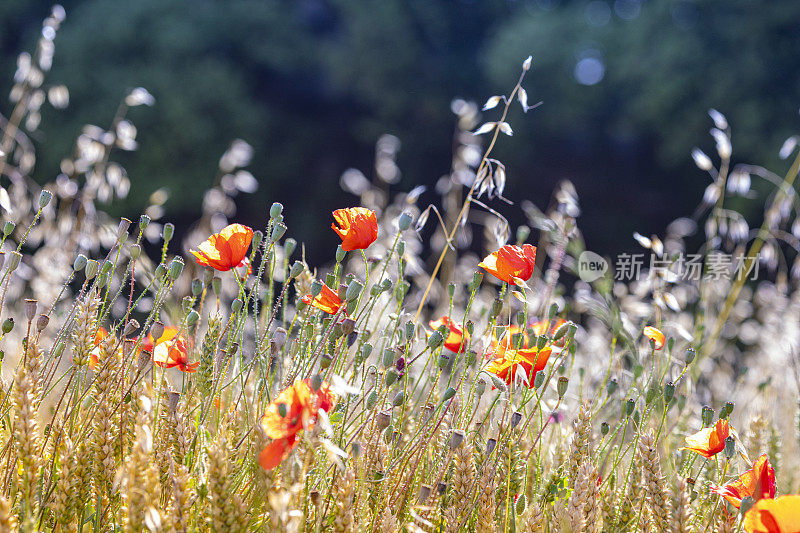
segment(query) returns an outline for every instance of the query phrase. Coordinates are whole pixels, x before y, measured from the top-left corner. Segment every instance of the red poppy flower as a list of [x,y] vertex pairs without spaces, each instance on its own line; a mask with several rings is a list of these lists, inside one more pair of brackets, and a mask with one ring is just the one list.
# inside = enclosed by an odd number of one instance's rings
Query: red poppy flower
[[529,280],[533,273],[535,265],[536,253],[536,247],[525,243],[522,247],[514,245],[505,245],[497,251],[487,256],[478,266],[482,268],[499,279],[510,284],[520,285],[520,280],[525,281]]
[[336,402],[336,397],[331,391],[327,383],[323,382],[319,390],[314,391],[310,384],[310,380],[302,380],[296,379],[290,387],[281,392],[279,396],[271,402],[266,412],[262,417],[260,423],[265,435],[273,439],[271,443],[265,447],[259,455],[259,465],[268,470],[280,464],[297,444],[297,435],[302,430],[310,430],[314,427],[319,411],[331,412]]
[[339,209],[333,212],[333,216],[336,222],[331,225],[333,230],[337,233],[342,240],[342,250],[349,251],[368,248],[377,238],[378,230],[376,215],[374,211],[363,207],[355,207],[351,208]]
[[444,342],[445,348],[456,353],[463,353],[466,351],[469,340],[469,334],[463,331],[463,327],[453,322],[449,316],[444,316],[437,320],[429,322],[429,326],[434,329],[437,329],[444,324],[448,329],[448,334]]
[[198,246],[198,251],[191,250],[198,264],[210,267],[219,271],[227,271],[242,265],[250,246],[253,235],[253,229],[239,224],[233,224],[226,227],[221,231],[211,236]]
[[164,332],[158,339],[154,341],[152,335],[148,335],[143,344],[143,349],[151,352],[153,357],[154,364],[164,368],[177,368],[182,371],[191,373],[196,372],[200,362],[188,363],[188,342],[182,335],[178,335],[178,328],[170,326],[165,328]]
[[[552,348],[546,345],[541,351],[535,346],[530,347],[530,339],[526,331],[522,331],[518,326],[512,325],[507,328],[505,336],[499,340],[495,337],[491,338],[493,350],[489,355],[494,359],[483,369],[488,372],[493,373],[511,385],[516,375],[517,369],[521,367],[526,376],[528,386],[533,388],[535,373],[544,369],[552,352]],[[514,334],[521,334],[523,339],[520,349],[514,349],[513,338]]]
[[800,495],[787,495],[772,499],[761,499],[746,513],[743,523],[745,530],[749,533],[800,533]]
[[712,457],[723,450],[725,446],[725,440],[729,435],[730,429],[728,420],[724,419],[719,419],[714,427],[705,428],[694,434],[685,438],[685,447],[680,449],[687,449],[699,454],[707,458]]
[[650,340],[654,343],[655,350],[660,350],[664,346],[665,342],[665,335],[658,329],[652,326],[646,326],[643,330],[643,334]]
[[310,305],[329,314],[337,314],[343,303],[338,294],[328,287],[327,285],[323,284],[321,292],[315,297],[310,294],[304,296],[300,299],[305,304]]
[[725,485],[712,487],[711,492],[721,495],[732,505],[738,509],[744,497],[751,497],[757,501],[764,498],[774,498],[776,493],[775,472],[766,454],[762,454],[753,464],[752,468]]

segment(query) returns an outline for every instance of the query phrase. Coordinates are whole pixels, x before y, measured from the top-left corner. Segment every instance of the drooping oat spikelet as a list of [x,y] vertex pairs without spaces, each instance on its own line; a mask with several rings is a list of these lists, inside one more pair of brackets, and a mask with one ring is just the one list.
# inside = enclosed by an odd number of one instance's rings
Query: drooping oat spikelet
[[445,510],[445,532],[450,533],[456,533],[462,520],[469,507],[473,483],[475,479],[475,466],[473,445],[464,441],[453,453],[453,472],[451,477],[449,503]]
[[577,477],[579,468],[589,456],[589,446],[592,428],[591,421],[591,409],[588,402],[583,402],[580,407],[577,418],[572,421],[574,432],[570,451],[569,462],[569,480],[570,486],[573,486]]
[[493,470],[485,458],[481,470],[481,474],[478,483],[479,497],[476,512],[476,516],[475,529],[476,533],[489,533],[495,531],[496,488]]
[[209,527],[216,531],[226,531],[237,532],[246,530],[247,518],[242,512],[243,506],[242,501],[232,482],[232,476],[230,458],[230,452],[225,429],[220,427],[214,440],[208,448],[208,491],[210,507],[209,522]]
[[74,324],[71,334],[71,338],[73,343],[73,364],[77,367],[83,366],[88,364],[90,355],[94,347],[94,341],[97,329],[97,313],[100,301],[97,293],[93,291],[84,297],[82,301],[76,305]]
[[19,466],[18,472],[20,489],[22,516],[26,517],[32,515],[36,507],[36,497],[41,461],[40,437],[39,432],[37,403],[34,397],[34,390],[35,386],[26,364],[18,364],[13,390],[14,413],[13,426],[13,433],[16,456]]
[[350,469],[346,469],[337,479],[334,489],[334,499],[335,505],[334,510],[333,531],[337,533],[349,533],[353,531],[355,527],[355,516],[353,510],[353,501],[355,493],[355,473]]
[[658,453],[655,447],[655,436],[651,430],[641,436],[638,445],[638,451],[642,466],[643,485],[647,506],[652,514],[655,531],[667,531],[671,523],[669,510]]
[[672,523],[672,533],[689,533],[690,529],[690,524],[692,520],[692,511],[689,490],[685,478],[680,478],[677,483],[674,490],[672,502],[673,506]]

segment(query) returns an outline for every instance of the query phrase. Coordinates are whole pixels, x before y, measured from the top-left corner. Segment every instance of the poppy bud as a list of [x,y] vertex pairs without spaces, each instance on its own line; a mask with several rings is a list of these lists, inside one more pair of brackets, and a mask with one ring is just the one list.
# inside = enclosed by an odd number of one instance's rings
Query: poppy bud
[[232,301],[231,305],[231,309],[234,314],[238,313],[242,309],[243,305],[243,301],[239,298],[237,298]]
[[427,346],[432,350],[434,350],[441,346],[443,342],[443,336],[437,330],[431,333],[428,339]]
[[151,220],[149,216],[145,214],[144,214],[140,216],[139,225],[140,231],[144,231],[147,227],[149,225],[150,221]]
[[295,261],[292,265],[290,269],[289,276],[290,279],[293,279],[297,277],[302,274],[306,267],[299,261]]
[[496,439],[492,438],[489,438],[486,443],[486,447],[485,454],[487,456],[491,455],[492,451],[495,449],[496,445]]
[[260,231],[255,231],[251,239],[251,246],[253,250],[257,250],[259,248],[263,238],[263,233]]
[[3,230],[3,236],[4,238],[9,236],[14,230],[16,225],[15,223],[11,221],[7,221],[4,225]]
[[609,424],[606,422],[602,422],[601,425],[601,434],[604,436],[608,434],[610,429]]
[[297,241],[292,238],[287,238],[284,242],[284,255],[287,259],[292,255],[295,250],[297,245]]
[[[57,343],[53,351],[53,355],[57,358],[61,356],[65,348],[65,344],[62,340],[62,342]],[[2,357],[0,357],[0,361],[2,361]]]
[[284,207],[281,203],[277,202],[276,202],[271,205],[269,212],[270,218],[274,219],[281,215]]
[[174,224],[170,223],[165,223],[162,229],[162,238],[165,243],[167,243],[171,241],[174,235],[174,228],[175,230]]
[[401,232],[407,230],[410,226],[412,221],[412,217],[407,212],[402,212],[398,220],[398,226]]
[[402,405],[404,402],[404,395],[403,391],[400,391],[393,397],[392,404],[394,407],[398,407]]
[[451,450],[456,450],[462,443],[465,437],[464,432],[460,430],[455,430],[451,433],[448,445]]
[[714,413],[712,408],[706,405],[702,407],[701,416],[703,427],[706,427],[711,425],[713,421],[713,417]]
[[188,326],[191,326],[196,325],[199,319],[199,314],[196,310],[192,309],[188,314],[186,318],[186,322]]
[[150,334],[154,340],[158,340],[163,334],[164,330],[164,324],[160,321],[155,321],[150,329]]
[[613,379],[610,379],[606,385],[606,391],[608,396],[611,396],[616,391],[618,387],[618,383],[616,379],[612,378]]
[[472,281],[468,284],[468,291],[473,292],[477,290],[481,283],[483,278],[483,274],[479,271],[473,272],[473,277]]
[[41,190],[38,200],[38,204],[41,209],[45,208],[48,205],[52,198],[52,193],[47,190]]
[[174,281],[178,279],[183,270],[184,264],[183,260],[176,256],[171,262],[169,268],[169,274],[170,278]]
[[405,248],[405,241],[403,240],[399,240],[396,248],[396,252],[398,257],[401,258],[404,256]]
[[34,299],[26,299],[24,303],[24,307],[26,318],[28,322],[32,321],[36,314],[37,309],[38,305],[38,301]]
[[690,348],[686,350],[685,357],[685,362],[687,365],[691,364],[694,360],[696,356],[695,350]]
[[49,323],[50,317],[45,314],[40,314],[37,320],[36,327],[36,328],[38,332],[42,332],[47,326]]
[[353,280],[348,284],[345,294],[345,300],[349,302],[357,299],[363,289],[363,285],[357,280]]
[[343,249],[341,245],[338,245],[337,248],[335,255],[335,259],[337,263],[340,263],[345,259],[346,255],[346,251],[344,250]]
[[275,243],[282,238],[285,233],[287,229],[287,226],[281,223],[274,225],[270,237],[270,243]]
[[87,279],[91,279],[94,278],[98,271],[99,266],[97,262],[93,260],[89,260],[85,267],[85,274]]
[[220,277],[214,276],[211,281],[212,290],[217,298],[218,297],[219,297],[221,290],[221,285],[222,281]]
[[480,397],[484,394],[486,386],[486,381],[482,378],[480,378],[477,383],[476,386],[476,397]]
[[[167,271],[166,266],[162,263],[155,268],[154,275],[157,279],[163,278]],[[87,271],[88,273],[88,269],[87,267]]]
[[565,376],[559,376],[557,383],[557,390],[559,398],[563,398],[563,397],[566,392],[568,387],[569,379]]
[[443,403],[449,400],[455,396],[456,390],[452,387],[448,387],[444,393],[442,397],[442,403]]
[[520,350],[522,347],[524,339],[524,335],[521,333],[515,333],[511,335],[512,346],[513,346],[515,350]]
[[521,493],[518,498],[515,505],[515,510],[517,515],[521,515],[525,512],[526,506],[526,497],[524,493]]
[[559,310],[558,306],[556,303],[552,303],[549,309],[549,313],[548,315],[550,319],[553,319],[557,314]]
[[365,405],[368,410],[372,410],[376,404],[378,399],[378,395],[376,391],[372,390],[367,396],[365,401]]
[[522,418],[522,413],[516,411],[511,415],[510,422],[510,428],[512,429],[516,427],[520,422]]
[[663,392],[665,405],[669,404],[672,399],[673,399],[675,391],[675,386],[673,382],[669,381],[664,386]]
[[635,407],[635,400],[631,398],[627,400],[625,410],[626,416],[630,416],[634,411]]
[[381,411],[376,414],[376,419],[375,419],[377,427],[382,430],[389,426],[391,421],[391,417],[388,411]]
[[2,333],[5,334],[9,333],[13,329],[14,325],[14,319],[9,317],[3,322],[2,327]]
[[536,389],[540,388],[543,384],[544,383],[545,375],[543,371],[537,371],[534,378],[534,386]]
[[395,353],[393,349],[387,349],[383,350],[382,363],[385,369],[392,365],[394,361]]
[[502,310],[503,304],[502,300],[498,299],[500,298],[495,298],[492,305],[491,314],[490,319],[499,316]]
[[516,239],[519,246],[526,242],[530,234],[530,229],[527,225],[523,225],[518,227],[516,234]]

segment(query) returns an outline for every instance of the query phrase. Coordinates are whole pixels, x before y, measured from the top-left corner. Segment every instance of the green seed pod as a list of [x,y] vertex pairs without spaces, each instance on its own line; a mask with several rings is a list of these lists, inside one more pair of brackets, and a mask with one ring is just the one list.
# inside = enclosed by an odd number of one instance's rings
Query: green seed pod
[[446,354],[443,353],[439,355],[438,360],[438,368],[441,370],[448,368],[452,361],[450,357]]
[[191,292],[194,297],[198,296],[202,293],[203,289],[203,284],[201,280],[197,279],[193,279],[191,283]]
[[337,263],[340,263],[345,259],[346,255],[346,251],[344,250],[343,249],[341,245],[338,245],[337,248],[335,255],[335,259]]
[[357,280],[353,280],[347,287],[345,294],[345,300],[349,302],[357,299],[363,289],[363,285]]
[[47,190],[41,190],[38,200],[38,204],[41,209],[45,208],[48,205],[52,198],[52,193]]
[[281,215],[284,207],[281,203],[276,202],[271,205],[269,212],[270,218],[274,219]]
[[85,267],[85,274],[87,279],[91,279],[94,278],[98,271],[99,267],[97,261],[89,260]]
[[11,221],[7,221],[4,225],[3,230],[3,236],[4,238],[9,236],[14,230],[16,226],[16,224],[15,223]]
[[170,223],[165,223],[162,229],[162,238],[165,243],[167,243],[171,241],[174,235],[174,228],[175,230],[174,224]]
[[391,280],[387,278],[381,282],[381,286],[383,291],[388,291],[392,289],[393,284]]
[[713,421],[714,412],[712,408],[706,405],[702,407],[701,416],[703,427],[707,427],[711,425]]
[[606,422],[602,422],[601,425],[601,434],[604,436],[608,434],[610,430],[610,427],[608,423]]
[[522,348],[524,340],[524,335],[521,333],[515,333],[511,335],[511,343],[515,350],[519,350]]
[[529,227],[524,225],[518,227],[516,234],[516,238],[518,245],[521,245],[527,241],[531,231]]
[[14,325],[14,321],[13,318],[7,318],[2,324],[2,334],[6,334],[13,330]]
[[665,405],[668,405],[674,397],[675,389],[674,382],[670,381],[665,384],[663,389],[664,401]]
[[685,357],[685,361],[686,365],[690,365],[694,360],[696,356],[695,350],[690,348],[686,350]]
[[526,508],[526,497],[524,493],[522,493],[517,500],[516,504],[515,505],[515,510],[517,514],[518,515],[522,515],[524,512]]
[[482,282],[483,274],[479,271],[473,272],[473,277],[472,281],[468,284],[468,291],[471,293],[477,290]]
[[485,391],[486,386],[486,382],[484,379],[480,378],[477,383],[476,386],[476,396],[480,398],[484,393]]
[[466,352],[465,357],[465,363],[469,366],[473,366],[477,361],[477,354],[474,350],[470,350]]
[[291,279],[297,278],[298,276],[302,274],[306,267],[299,261],[295,261],[290,268],[289,277]]
[[129,255],[132,260],[138,260],[141,254],[141,246],[138,244],[133,244],[129,249]]
[[365,403],[367,410],[372,410],[378,402],[378,396],[377,391],[373,390],[367,395]]
[[372,351],[373,347],[370,343],[365,343],[362,347],[362,351],[363,357],[364,359],[368,358]]
[[395,354],[394,350],[390,349],[385,349],[383,352],[382,361],[383,367],[387,368],[393,365],[394,361]]
[[404,256],[405,250],[405,241],[401,240],[397,242],[396,252],[398,257],[401,258]]
[[606,391],[608,396],[610,396],[614,394],[618,387],[618,383],[616,379],[612,378],[607,382],[606,387]]
[[86,266],[88,261],[87,257],[83,254],[78,254],[74,261],[73,266],[73,270],[78,271],[83,270]]
[[279,403],[278,406],[278,412],[281,417],[284,418],[286,417],[288,412],[287,405],[284,403]]
[[311,387],[313,391],[319,391],[322,385],[322,378],[319,374],[315,374],[312,378],[311,383]]
[[243,301],[239,298],[237,298],[232,301],[231,305],[231,309],[234,314],[239,313],[241,310],[243,306]]
[[[166,266],[162,263],[156,267],[154,274],[157,279],[160,279],[164,277],[167,271],[167,270]],[[87,266],[87,273],[88,271],[89,270]],[[91,266],[91,261],[90,264]]]
[[565,337],[569,329],[572,324],[571,322],[565,322],[558,327],[553,334],[553,341],[555,342],[560,340]]
[[386,371],[385,378],[385,383],[387,387],[392,387],[397,381],[399,377],[398,373],[392,368]]
[[427,345],[432,350],[434,350],[441,346],[443,342],[443,337],[439,331],[433,331],[429,337]]
[[311,296],[314,297],[318,296],[321,292],[323,283],[319,280],[314,280],[311,285],[310,292],[311,290]]
[[727,414],[727,417],[731,415],[734,409],[734,402],[729,401],[725,403],[724,408]]
[[731,436],[725,437],[725,444],[724,451],[725,455],[728,459],[732,459],[735,453],[736,448],[735,439]]
[[654,401],[657,397],[659,393],[659,392],[658,388],[652,387],[647,390],[645,397],[646,401],[647,406],[648,405]]
[[407,212],[402,212],[398,219],[398,226],[400,231],[406,231],[410,226],[412,221],[412,217]]
[[220,296],[221,290],[221,283],[222,281],[220,277],[213,277],[211,281],[212,290],[217,298]]
[[465,325],[465,329],[468,334],[471,335],[474,333],[474,323],[470,320],[468,320]]
[[448,284],[447,289],[448,294],[451,299],[454,297],[455,289],[455,284],[451,282],[451,283]]
[[197,323],[200,317],[199,314],[196,310],[192,309],[188,314],[186,318],[187,325],[191,326]]
[[191,308],[194,302],[194,299],[190,296],[185,296],[182,300],[181,305],[183,313],[186,314]]
[[534,387],[537,389],[541,388],[543,384],[545,379],[545,375],[543,371],[538,371],[535,376],[534,379]]
[[742,516],[746,515],[748,511],[752,508],[755,503],[755,499],[751,496],[747,496],[741,500],[739,512]]
[[559,308],[558,310],[558,306],[556,303],[552,303],[549,309],[549,313],[548,315],[550,319],[552,319],[558,314]]
[[327,369],[331,365],[333,361],[333,357],[329,354],[325,353],[323,353],[320,360],[320,368],[323,369]]
[[635,400],[631,398],[627,400],[625,410],[626,415],[629,416],[634,412],[635,406]]
[[273,228],[270,237],[270,242],[275,243],[281,239],[287,230],[287,226],[283,224],[276,224]]
[[100,288],[104,287],[109,283],[110,279],[110,275],[107,273],[101,273],[98,277],[97,282],[97,286]]
[[405,337],[407,341],[410,341],[413,337],[415,328],[415,324],[411,321],[410,321],[406,323],[404,327],[405,331]]
[[145,214],[140,215],[139,225],[140,231],[144,231],[147,227],[149,224],[151,220],[149,216]]
[[537,342],[537,350],[539,350],[540,351],[544,349],[547,344],[548,340],[546,336],[542,335],[538,337]]
[[55,357],[60,357],[63,352],[65,348],[65,343],[62,341],[57,344],[54,349],[53,353]]
[[569,382],[569,379],[565,376],[559,376],[557,383],[557,390],[559,398],[563,398],[563,397],[567,390]]
[[169,276],[173,281],[177,280],[182,272],[184,265],[183,259],[176,257],[171,261],[169,268]]
[[284,257],[288,260],[295,250],[297,245],[297,241],[292,238],[287,238],[284,242]]
[[455,396],[456,392],[456,390],[452,387],[448,387],[444,393],[442,397],[442,402],[445,402],[451,399]]
[[398,407],[402,405],[404,402],[404,395],[403,391],[400,391],[393,397],[392,404],[394,407]]
[[493,302],[491,312],[491,317],[489,318],[493,318],[499,316],[502,311],[503,306],[503,302],[499,298],[495,298]]

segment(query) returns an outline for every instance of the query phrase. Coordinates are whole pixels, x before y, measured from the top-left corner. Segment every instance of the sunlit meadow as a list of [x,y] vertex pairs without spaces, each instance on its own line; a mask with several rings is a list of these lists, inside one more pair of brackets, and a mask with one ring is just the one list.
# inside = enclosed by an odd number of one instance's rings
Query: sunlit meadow
[[[10,97],[12,113],[0,123],[2,235],[0,286],[2,381],[0,408],[0,531],[33,531],[576,532],[800,532],[798,441],[798,372],[800,207],[794,185],[800,162],[793,138],[779,149],[787,167],[774,170],[732,162],[731,127],[718,111],[708,113],[716,154],[691,153],[708,189],[693,213],[683,213],[658,236],[635,235],[646,261],[635,277],[615,279],[614,261],[583,252],[578,194],[569,182],[560,183],[544,213],[524,198],[505,198],[506,169],[492,154],[518,120],[535,120],[535,99],[525,93],[525,79],[537,71],[530,57],[520,64],[520,77],[504,95],[490,96],[483,107],[458,99],[451,104],[456,128],[452,171],[437,184],[438,204],[418,205],[422,190],[396,190],[396,138],[378,139],[375,169],[347,170],[340,183],[353,199],[320,228],[332,241],[328,261],[310,265],[283,220],[283,204],[265,205],[260,229],[237,224],[236,198],[258,187],[246,168],[255,148],[237,139],[220,158],[216,185],[207,191],[198,219],[182,243],[173,238],[174,226],[163,219],[166,191],[157,190],[139,221],[112,219],[107,205],[127,194],[131,182],[114,156],[137,149],[136,128],[125,116],[131,106],[158,104],[144,87],[128,92],[106,126],[86,125],[55,179],[41,187],[30,178],[38,150],[48,149],[32,141],[42,106],[68,107],[68,88],[47,83],[56,34],[66,15],[58,5],[47,18],[36,51],[20,54]],[[734,196],[760,201],[764,209],[750,220],[729,206]],[[530,224],[512,229],[502,214],[512,202],[523,207]],[[684,257],[696,257],[697,276],[685,276]]]

